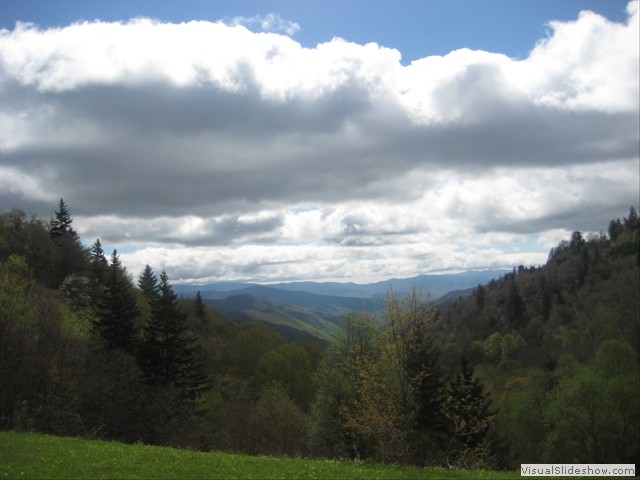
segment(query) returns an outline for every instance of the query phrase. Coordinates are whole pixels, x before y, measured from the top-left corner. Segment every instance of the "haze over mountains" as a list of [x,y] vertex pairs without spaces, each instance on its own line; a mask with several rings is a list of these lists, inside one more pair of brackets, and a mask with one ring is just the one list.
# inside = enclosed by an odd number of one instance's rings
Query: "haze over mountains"
[[[474,287],[479,283],[485,283],[504,274],[510,270],[478,270],[449,274],[422,274],[411,278],[391,279],[372,283],[360,284],[352,282],[343,283],[339,282],[290,282],[265,285],[250,283],[223,282],[200,285],[175,284],[174,288],[177,293],[187,296],[193,296],[199,290],[204,298],[223,298],[240,293],[247,289],[253,289],[254,294],[261,292],[254,287],[265,287],[265,294],[274,290],[281,290],[293,292],[306,292],[311,294],[340,297],[373,298],[383,298],[391,286],[400,294],[406,293],[415,286],[430,294],[431,299],[436,299],[454,290],[462,290]],[[261,298],[278,298],[254,296]]]
[[441,275],[419,275],[415,277],[389,280],[366,284],[330,282],[295,282],[264,285],[249,283],[235,283],[225,282],[202,285],[174,285],[175,292],[184,297],[193,297],[199,291],[204,301],[214,309],[236,323],[257,322],[266,324],[288,340],[311,339],[315,341],[327,341],[350,312],[362,312],[373,313],[381,308],[384,299],[391,287],[400,295],[405,295],[415,286],[434,300],[440,299],[444,301],[450,296],[468,295],[478,284],[484,284],[505,274],[508,270],[485,270]]

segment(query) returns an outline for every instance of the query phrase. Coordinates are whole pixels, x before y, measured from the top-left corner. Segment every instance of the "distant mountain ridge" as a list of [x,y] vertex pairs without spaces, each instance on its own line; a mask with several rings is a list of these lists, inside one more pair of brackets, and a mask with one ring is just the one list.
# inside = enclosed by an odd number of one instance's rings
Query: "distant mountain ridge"
[[295,282],[265,285],[246,283],[225,282],[202,285],[175,285],[174,289],[180,296],[193,297],[199,291],[205,302],[228,319],[236,323],[256,322],[265,324],[288,340],[312,339],[316,341],[327,342],[335,332],[348,313],[373,313],[381,308],[386,295],[392,286],[399,296],[410,292],[413,287],[420,288],[434,300],[440,298],[445,301],[450,297],[468,296],[478,284],[483,284],[508,272],[500,270],[488,270],[442,275],[421,275],[406,279],[393,279],[367,284],[328,282]]
[[434,300],[452,291],[465,290],[490,281],[510,272],[510,270],[473,270],[465,272],[450,274],[422,274],[414,277],[401,279],[393,278],[377,282],[362,284],[351,282],[316,282],[312,281],[288,282],[264,285],[253,283],[231,282],[220,282],[201,285],[178,284],[174,285],[174,290],[179,294],[187,296],[194,296],[197,291],[207,298],[222,298],[242,292],[248,288],[258,287],[296,292],[306,292],[311,294],[338,297],[352,297],[364,299],[378,298],[383,299],[392,286],[400,296],[406,294],[415,286],[422,289],[424,293],[429,293],[431,299]]

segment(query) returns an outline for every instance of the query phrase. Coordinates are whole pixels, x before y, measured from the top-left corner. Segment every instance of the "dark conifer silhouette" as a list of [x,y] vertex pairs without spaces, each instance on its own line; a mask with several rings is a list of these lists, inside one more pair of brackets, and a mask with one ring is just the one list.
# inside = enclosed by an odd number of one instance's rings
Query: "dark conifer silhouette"
[[138,333],[137,320],[140,314],[125,270],[120,261],[116,250],[113,251],[109,268],[104,292],[99,304],[98,313],[93,325],[104,341],[108,349],[121,349],[129,353],[134,353],[138,340]]
[[201,295],[200,291],[198,291],[195,298],[195,302],[194,306],[196,317],[202,322],[206,322],[207,318],[206,317],[206,307]]
[[197,339],[187,330],[186,315],[180,310],[178,299],[169,282],[167,274],[163,271],[160,276],[160,281],[158,287],[158,295],[150,299],[151,317],[144,330],[143,341],[139,356],[141,367],[148,382],[153,385],[168,386],[173,386],[182,390],[186,397],[195,397],[206,388],[207,381],[201,365],[197,364],[195,357]]
[[147,264],[143,272],[139,278],[138,283],[139,288],[145,296],[149,299],[158,296],[159,292],[158,280],[152,268]]

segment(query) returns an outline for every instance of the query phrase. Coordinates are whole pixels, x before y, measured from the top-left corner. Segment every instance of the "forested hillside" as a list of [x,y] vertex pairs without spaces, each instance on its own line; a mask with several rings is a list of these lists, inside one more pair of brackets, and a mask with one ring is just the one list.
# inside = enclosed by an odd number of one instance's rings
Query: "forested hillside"
[[540,268],[520,266],[498,280],[477,287],[469,298],[461,299],[445,312],[440,312],[434,326],[434,336],[442,344],[441,364],[451,374],[462,355],[476,366],[476,373],[490,390],[493,408],[498,412],[493,425],[514,465],[534,458],[546,461],[615,462],[638,458],[638,417],[639,413],[638,368],[640,300],[639,272],[640,258],[640,225],[635,209],[631,208],[628,218],[611,220],[607,234],[584,236],[577,231],[550,252],[547,264]]
[[115,251],[106,254],[97,238],[89,250],[82,246],[67,205],[61,200],[52,219],[44,220],[15,209],[0,214],[0,428],[122,440],[205,450],[372,459],[401,463],[498,468],[536,462],[632,463],[638,455],[639,245],[639,222],[634,208],[625,219],[612,221],[606,234],[585,237],[578,231],[551,251],[545,267],[519,267],[444,309],[418,290],[404,297],[391,292],[379,313],[354,312],[347,315],[325,348],[310,341],[287,342],[275,331],[254,322],[235,324],[207,306],[200,293],[193,299],[179,300],[167,275],[148,266],[140,277],[133,280]]

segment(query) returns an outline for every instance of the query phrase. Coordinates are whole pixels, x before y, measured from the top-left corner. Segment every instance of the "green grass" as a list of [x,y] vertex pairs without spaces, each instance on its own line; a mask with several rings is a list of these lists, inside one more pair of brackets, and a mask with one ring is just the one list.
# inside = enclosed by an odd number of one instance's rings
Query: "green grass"
[[0,432],[0,480],[22,478],[29,479],[48,478],[116,479],[120,478],[135,479],[173,478],[186,479],[363,479],[496,479],[519,478],[518,472],[459,471],[436,468],[418,468],[345,461],[292,459],[219,453],[200,453],[170,448],[141,445],[127,445],[121,443],[22,433]]

